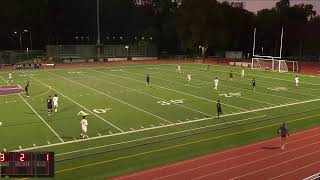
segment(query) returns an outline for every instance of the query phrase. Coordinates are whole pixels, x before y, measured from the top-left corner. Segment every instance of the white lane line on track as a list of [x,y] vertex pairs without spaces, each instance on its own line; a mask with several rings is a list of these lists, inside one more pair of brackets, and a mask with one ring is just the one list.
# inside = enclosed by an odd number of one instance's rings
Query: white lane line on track
[[[265,149],[260,149],[255,151],[246,153],[229,158],[214,162],[210,163],[209,163],[192,168],[185,170],[184,170],[170,174],[166,175],[167,176],[162,176],[158,178],[153,179],[156,180],[157,180],[173,176],[181,174],[192,171],[196,170],[213,165],[214,165],[231,160],[232,160],[248,156],[261,152],[266,151]],[[316,134],[318,135],[314,135],[310,136],[287,143],[288,144],[290,144],[303,141],[311,138],[318,137],[320,136],[320,134]],[[275,140],[274,138],[273,140]]]

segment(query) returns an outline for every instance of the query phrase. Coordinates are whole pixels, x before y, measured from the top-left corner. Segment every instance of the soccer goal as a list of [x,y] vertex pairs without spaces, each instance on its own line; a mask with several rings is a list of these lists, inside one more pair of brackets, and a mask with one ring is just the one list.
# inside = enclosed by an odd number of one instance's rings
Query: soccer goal
[[292,61],[276,59],[272,58],[252,58],[252,66],[251,64],[252,69],[271,70],[271,71],[284,72],[297,72],[298,70],[298,62],[296,61]]

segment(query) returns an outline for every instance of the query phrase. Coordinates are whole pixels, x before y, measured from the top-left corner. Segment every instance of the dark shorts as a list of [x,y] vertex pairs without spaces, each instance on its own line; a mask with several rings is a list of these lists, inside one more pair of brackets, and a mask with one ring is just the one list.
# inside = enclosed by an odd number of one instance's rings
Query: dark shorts
[[286,135],[284,134],[281,135],[282,138],[286,138]]
[[53,106],[52,105],[48,106],[50,105],[47,106],[48,109],[52,109]]

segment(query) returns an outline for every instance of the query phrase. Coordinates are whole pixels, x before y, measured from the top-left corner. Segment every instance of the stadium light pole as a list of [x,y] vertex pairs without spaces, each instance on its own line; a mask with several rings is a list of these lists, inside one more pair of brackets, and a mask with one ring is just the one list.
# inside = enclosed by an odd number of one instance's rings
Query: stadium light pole
[[97,45],[100,45],[101,41],[100,40],[100,2],[101,1],[97,0]]
[[30,46],[30,50],[32,50],[33,43],[32,40],[32,32],[30,30],[26,30],[25,28],[24,32],[27,33],[29,33]]
[[22,52],[22,33],[17,33],[19,32],[15,31],[14,34],[19,35],[19,39],[20,49]]

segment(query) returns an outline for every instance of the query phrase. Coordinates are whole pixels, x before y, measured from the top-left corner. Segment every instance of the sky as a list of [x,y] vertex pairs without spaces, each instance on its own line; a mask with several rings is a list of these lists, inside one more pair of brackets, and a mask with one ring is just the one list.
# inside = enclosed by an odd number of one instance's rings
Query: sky
[[[269,9],[275,6],[276,2],[280,1],[278,0],[228,0],[226,1],[235,2],[245,2],[245,8],[249,10],[249,11],[256,12],[262,9]],[[320,14],[320,0],[290,0],[291,6],[295,4],[300,4],[302,3],[307,4],[311,4],[314,6],[314,10],[316,10],[318,15]],[[224,0],[220,0],[222,1]]]

